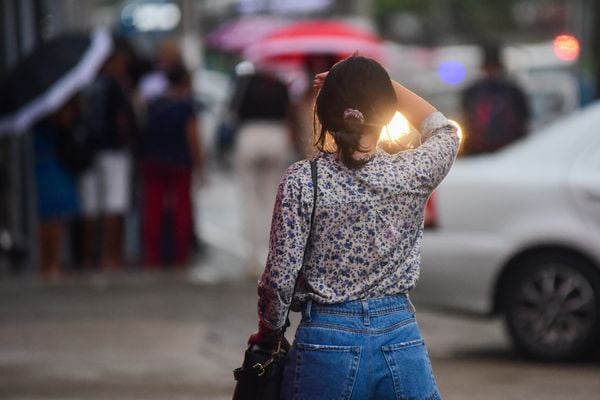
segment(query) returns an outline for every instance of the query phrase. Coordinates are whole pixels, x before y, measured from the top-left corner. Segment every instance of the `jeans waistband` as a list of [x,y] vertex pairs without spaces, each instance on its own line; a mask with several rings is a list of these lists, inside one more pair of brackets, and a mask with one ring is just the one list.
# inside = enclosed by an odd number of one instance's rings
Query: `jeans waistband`
[[415,310],[407,294],[398,294],[383,297],[361,300],[354,300],[333,304],[327,304],[319,303],[308,300],[303,306],[303,315],[310,319],[310,315],[320,314],[318,313],[352,316],[372,316],[383,315],[404,310],[408,310],[414,312]]

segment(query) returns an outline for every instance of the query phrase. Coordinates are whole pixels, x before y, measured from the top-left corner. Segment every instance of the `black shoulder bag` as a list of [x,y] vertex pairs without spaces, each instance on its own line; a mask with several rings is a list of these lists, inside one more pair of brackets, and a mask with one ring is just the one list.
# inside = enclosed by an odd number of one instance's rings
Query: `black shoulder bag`
[[[284,335],[289,322],[290,307],[286,315],[286,323],[282,329],[278,340],[273,348],[266,348],[251,344],[245,352],[243,366],[234,370],[234,377],[237,382],[233,396],[233,400],[278,400],[280,396],[284,365],[290,346]],[[306,259],[307,253],[314,222],[317,194],[317,167],[316,160],[310,160],[311,174],[313,185],[313,204],[310,227],[304,254],[303,263]],[[303,265],[295,282],[290,304],[293,300],[298,284],[298,279]]]

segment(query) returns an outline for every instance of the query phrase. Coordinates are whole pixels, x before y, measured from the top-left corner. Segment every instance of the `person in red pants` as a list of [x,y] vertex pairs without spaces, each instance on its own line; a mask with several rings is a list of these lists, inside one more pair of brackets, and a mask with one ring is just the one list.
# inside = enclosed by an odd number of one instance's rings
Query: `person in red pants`
[[168,263],[163,258],[164,243],[160,243],[165,229],[165,215],[168,211],[172,217],[173,232],[172,261],[175,266],[184,266],[188,260],[192,238],[191,182],[193,173],[201,171],[202,153],[199,137],[197,116],[191,93],[191,83],[189,73],[181,66],[177,66],[168,73],[169,87],[165,94],[159,97],[149,104],[147,114],[147,126],[142,143],[141,167],[143,182],[143,223],[144,257],[146,266],[155,268]]

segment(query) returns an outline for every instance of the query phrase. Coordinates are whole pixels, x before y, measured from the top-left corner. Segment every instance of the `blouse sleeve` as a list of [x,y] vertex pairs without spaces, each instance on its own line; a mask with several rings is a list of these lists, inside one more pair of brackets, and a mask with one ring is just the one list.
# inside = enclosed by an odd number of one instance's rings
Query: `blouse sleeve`
[[448,173],[453,164],[457,154],[459,145],[458,129],[454,124],[450,123],[442,113],[438,112],[434,112],[423,120],[420,131],[423,141],[422,145],[410,153],[417,178],[418,186],[425,191],[427,195],[434,190]]
[[271,329],[278,329],[283,327],[288,309],[292,300],[294,285],[299,271],[303,265],[304,251],[310,228],[310,218],[312,207],[312,181],[310,177],[310,169],[308,160],[291,165],[285,173],[279,185],[273,213],[270,236],[269,249],[265,270],[258,284],[258,314],[260,323]]

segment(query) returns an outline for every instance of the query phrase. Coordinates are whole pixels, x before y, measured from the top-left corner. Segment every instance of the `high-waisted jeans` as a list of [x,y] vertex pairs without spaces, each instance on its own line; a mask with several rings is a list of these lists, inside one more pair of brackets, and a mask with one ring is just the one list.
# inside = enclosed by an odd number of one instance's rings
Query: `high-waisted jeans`
[[428,354],[415,318],[414,308],[406,296],[398,295],[376,299],[351,301],[339,304],[329,305],[318,304],[310,301],[305,305],[301,322],[297,330],[294,342],[286,362],[283,383],[282,398],[286,400],[296,399],[301,400],[340,400],[344,399],[363,400],[371,399],[376,400],[392,399],[411,400],[440,399]]

